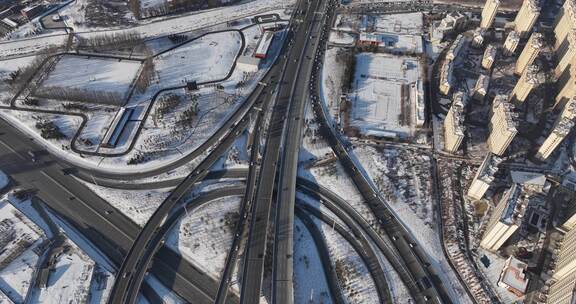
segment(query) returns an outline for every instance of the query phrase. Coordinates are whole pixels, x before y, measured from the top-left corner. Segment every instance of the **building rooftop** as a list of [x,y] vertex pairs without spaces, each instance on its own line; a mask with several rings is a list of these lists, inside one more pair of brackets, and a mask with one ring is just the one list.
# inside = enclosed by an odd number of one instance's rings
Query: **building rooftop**
[[531,42],[530,46],[535,49],[539,49],[543,48],[545,43],[544,38],[544,37],[541,33],[535,32],[534,32],[530,40]]
[[509,95],[497,95],[494,99],[493,104],[493,108],[492,110],[494,114],[498,111],[502,111],[505,120],[507,125],[506,126],[508,130],[512,131],[516,131],[517,126],[518,122],[517,120],[518,114],[514,112],[515,108],[513,104],[509,102]]
[[467,96],[462,92],[456,92],[453,96],[453,102],[450,110],[453,114],[454,118],[454,125],[453,127],[455,134],[463,136],[465,131],[464,119],[465,113],[465,107],[467,103]]
[[512,256],[506,261],[498,282],[498,285],[502,287],[507,288],[512,292],[518,295],[523,295],[525,292],[529,282],[526,272],[528,265]]
[[505,208],[500,218],[500,221],[508,225],[512,225],[515,224],[519,226],[525,212],[528,201],[522,187],[518,184],[515,183],[505,194],[502,198],[499,204],[506,204]]
[[496,46],[493,44],[488,44],[484,53],[484,58],[486,58],[490,57],[493,59],[495,59],[497,52],[497,46]]
[[563,118],[562,117],[558,123],[557,123],[552,132],[556,134],[558,136],[564,137],[568,135],[574,125],[574,120],[566,117]]
[[534,186],[543,187],[544,186],[546,182],[546,178],[544,174],[531,172],[515,171],[510,171],[512,182],[515,183],[523,185],[530,185]]
[[528,0],[524,3],[527,3],[528,8],[533,12],[539,12],[540,10],[539,1],[535,0]]
[[490,183],[494,180],[494,176],[498,170],[498,166],[503,160],[503,159],[489,152],[486,157],[478,171],[478,179],[484,181],[482,182]]

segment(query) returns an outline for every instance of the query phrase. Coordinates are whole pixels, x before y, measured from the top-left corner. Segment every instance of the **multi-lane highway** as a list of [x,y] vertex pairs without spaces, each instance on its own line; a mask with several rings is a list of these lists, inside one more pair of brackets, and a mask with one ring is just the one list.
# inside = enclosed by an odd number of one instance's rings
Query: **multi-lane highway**
[[[273,291],[279,286],[280,293],[273,292],[273,303],[293,303],[292,268],[292,239],[294,183],[296,175],[296,168],[301,138],[301,126],[306,98],[306,85],[311,64],[311,56],[319,40],[318,30],[321,26],[322,15],[327,1],[312,0],[310,1],[299,1],[291,26],[288,39],[290,48],[286,55],[287,61],[280,82],[266,139],[260,173],[258,179],[247,242],[242,277],[241,303],[258,303],[262,294],[262,286],[265,274],[265,261],[269,256],[268,244],[272,235],[270,230],[275,230],[274,251],[281,254],[273,254],[274,265],[279,265],[277,269],[273,269]],[[280,186],[279,193],[283,193],[283,199],[278,199],[275,205],[273,197],[274,191],[283,183],[286,187]],[[274,205],[276,208],[276,230],[272,224],[273,219],[271,215]],[[280,182],[276,181],[278,167],[282,168],[280,172]],[[280,158],[281,147],[283,151]]]
[[296,181],[298,170],[299,153],[303,136],[302,128],[304,127],[305,109],[309,96],[308,86],[315,67],[313,62],[319,47],[323,49],[327,34],[331,25],[334,11],[337,2],[330,0],[318,2],[313,11],[305,35],[308,41],[302,51],[296,76],[297,82],[293,84],[290,94],[291,98],[289,113],[285,132],[285,139],[282,156],[280,160],[280,168],[275,225],[275,232],[273,258],[273,275],[272,298],[274,303],[293,303],[293,236]]
[[[69,164],[47,154],[40,155],[32,162],[25,152],[42,150],[35,142],[0,120],[0,168],[12,176],[21,186],[35,189],[39,197],[56,213],[86,237],[119,270],[108,303],[135,303],[142,286],[145,295],[151,291],[144,280],[147,273],[151,272],[186,301],[193,303],[259,303],[265,289],[270,289],[272,303],[294,303],[293,268],[293,233],[295,209],[307,226],[313,225],[311,216],[330,223],[350,243],[366,264],[374,281],[381,303],[392,302],[389,287],[376,251],[380,251],[392,265],[417,303],[451,303],[448,293],[429,261],[425,251],[419,247],[410,232],[388,207],[347,150],[340,136],[331,124],[319,97],[319,73],[326,41],[326,33],[332,22],[336,2],[331,0],[300,0],[295,8],[279,57],[247,100],[197,151],[161,169],[131,175],[97,172],[80,168],[73,173],[90,181],[96,173],[100,184],[120,188],[175,187],[142,229],[69,174]],[[241,213],[220,281],[210,277],[163,245],[164,238],[184,210],[181,206],[194,185],[206,178],[226,175],[246,178],[246,187],[209,192],[190,202],[190,209],[220,197],[242,194]],[[346,202],[333,193],[311,182],[297,178],[299,149],[301,145],[305,108],[310,98],[316,116],[321,123],[321,131],[376,217],[383,233],[379,233]],[[256,125],[248,172],[211,173],[210,169],[255,117]],[[179,166],[202,154],[206,149],[212,152],[184,179],[131,185],[112,180],[119,177],[134,179],[161,173]],[[330,215],[304,204],[295,207],[297,186],[299,190],[318,199],[331,211]],[[342,295],[335,292],[337,281],[330,267],[328,258],[323,263],[334,299],[337,303],[344,302]],[[243,266],[239,272],[240,294],[229,291],[231,277],[237,264]],[[266,261],[271,262],[271,269],[265,269]],[[337,225],[334,216],[345,225]],[[271,286],[264,287],[265,278]],[[315,241],[321,240],[316,232]]]
[[[5,132],[10,127],[0,120],[0,128],[2,132],[0,136],[0,169],[10,175],[18,187],[25,189],[29,189],[39,198],[56,214],[86,238],[92,245],[92,249],[108,259],[112,265],[119,266],[134,240],[140,231],[140,227],[73,177],[65,174],[65,168],[55,158],[47,154],[39,155],[34,163],[28,155],[27,151],[39,149],[37,145],[19,132]],[[185,260],[179,259],[174,259],[175,253],[170,249],[162,247],[157,254],[151,271],[167,286],[171,287],[175,292],[187,301],[198,303],[210,303],[211,299],[204,295],[208,293],[214,294],[217,288],[216,282],[206,279],[205,274]]]

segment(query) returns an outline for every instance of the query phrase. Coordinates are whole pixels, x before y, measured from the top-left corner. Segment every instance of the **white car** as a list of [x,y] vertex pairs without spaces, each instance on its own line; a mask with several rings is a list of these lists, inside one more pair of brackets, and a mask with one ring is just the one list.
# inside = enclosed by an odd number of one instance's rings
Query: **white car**
[[52,21],[56,22],[60,22],[62,19],[60,15],[55,15],[53,16],[52,17]]

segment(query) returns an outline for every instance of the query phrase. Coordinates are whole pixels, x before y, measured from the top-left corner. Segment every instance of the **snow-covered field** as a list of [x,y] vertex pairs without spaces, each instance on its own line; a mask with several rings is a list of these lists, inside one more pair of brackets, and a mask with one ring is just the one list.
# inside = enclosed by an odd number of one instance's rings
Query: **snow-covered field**
[[23,302],[29,289],[33,282],[34,275],[39,258],[38,254],[34,251],[34,248],[29,248],[21,254],[13,261],[1,270],[0,271],[0,289],[13,301],[19,303]]
[[84,182],[85,185],[101,197],[110,203],[114,207],[127,216],[139,225],[143,226],[162,202],[169,194],[172,189],[170,188],[165,189],[143,190],[125,190],[109,188],[100,186],[90,183]]
[[205,271],[210,276],[214,278],[218,278],[223,270],[225,261],[228,251],[231,246],[236,222],[239,216],[239,209],[242,196],[230,196],[212,201],[188,212],[175,226],[173,231],[166,240],[166,245],[178,252],[186,259]]
[[337,47],[326,49],[324,63],[322,66],[322,83],[321,90],[324,101],[329,112],[336,121],[339,121],[340,115],[340,98],[342,94],[342,88],[345,71],[345,62],[342,61],[346,58],[346,53],[351,51],[342,48],[338,48]]
[[353,151],[367,172],[368,172],[386,200],[397,209],[406,209],[412,212],[425,224],[431,227],[435,227],[435,219],[434,208],[432,200],[432,177],[431,175],[432,167],[430,155],[417,151],[394,147],[388,148],[377,148],[366,145],[357,145]]
[[[22,68],[32,63],[35,58],[34,56],[23,57],[14,59],[0,60],[0,104],[7,104],[10,98],[13,96],[14,92],[10,86],[6,81],[11,78],[10,74],[17,71]],[[2,58],[1,54],[0,58]]]
[[0,201],[0,246],[3,250],[0,254],[0,290],[15,302],[21,301],[25,298],[32,281],[37,261],[39,257],[37,252],[38,248],[46,238],[41,229],[10,204],[5,198]]
[[295,217],[294,224],[294,303],[306,303],[309,301],[313,303],[333,303],[329,289],[324,275],[319,253],[310,233],[299,219]]
[[398,34],[417,35],[421,35],[423,32],[423,14],[420,12],[414,12],[416,13],[398,14],[390,14],[378,15],[373,17],[373,22],[374,30],[378,32],[394,33]]
[[191,81],[197,81],[198,83],[221,79],[227,75],[241,47],[241,38],[239,32],[221,32],[207,35],[185,45],[163,54],[155,58],[156,69],[158,73],[158,77],[164,87],[170,87],[184,84],[184,80]]
[[321,232],[324,236],[333,265],[335,267],[339,283],[342,292],[346,300],[351,304],[356,303],[362,304],[375,303],[379,303],[378,296],[374,282],[368,271],[366,266],[361,258],[351,245],[329,225],[313,217],[313,220]]
[[64,55],[59,60],[46,79],[41,84],[40,90],[52,88],[73,89],[80,89],[92,92],[114,93],[124,97],[128,90],[140,67],[140,63],[136,61],[123,60],[103,58],[95,58],[72,55]]
[[54,267],[49,276],[46,288],[41,289],[33,294],[30,298],[32,302],[43,303],[51,303],[55,304],[64,303],[86,303],[88,299],[88,294],[90,287],[94,266],[94,262],[74,244],[67,241],[64,245],[64,251],[58,255],[55,259]]
[[[388,204],[404,225],[412,234],[418,243],[426,250],[432,265],[440,275],[442,281],[446,284],[448,292],[453,299],[460,299],[462,304],[471,302],[464,288],[460,283],[456,274],[450,266],[444,254],[436,221],[437,216],[434,211],[431,187],[431,164],[424,164],[431,159],[422,153],[417,151],[410,153],[406,151],[390,151],[383,154],[375,153],[373,148],[356,147],[353,153],[364,169],[369,177],[375,185],[385,185],[385,189],[379,189]],[[392,177],[393,189],[387,189],[389,182],[385,182]],[[412,190],[406,192],[407,188]]]
[[413,131],[411,124],[413,112],[410,105],[416,101],[411,99],[411,90],[418,90],[413,85],[420,80],[420,66],[418,60],[410,57],[387,55],[389,54],[361,53],[356,56],[357,63],[353,83],[353,90],[349,97],[352,105],[350,126],[357,128],[365,135],[384,135],[405,137],[411,135]]

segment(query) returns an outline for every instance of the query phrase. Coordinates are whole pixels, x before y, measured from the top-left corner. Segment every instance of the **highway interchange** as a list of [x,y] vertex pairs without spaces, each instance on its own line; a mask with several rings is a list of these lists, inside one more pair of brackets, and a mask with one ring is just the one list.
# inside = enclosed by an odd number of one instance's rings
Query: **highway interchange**
[[[424,249],[419,246],[410,232],[389,208],[348,152],[345,143],[329,121],[327,112],[320,101],[318,73],[321,67],[326,38],[337,4],[331,0],[300,0],[294,10],[283,46],[276,61],[243,105],[198,149],[178,162],[151,172],[130,175],[107,173],[72,166],[66,161],[48,153],[36,141],[0,119],[0,169],[10,175],[19,187],[32,190],[45,204],[47,208],[62,218],[87,239],[116,270],[117,275],[108,303],[136,303],[140,292],[153,303],[160,297],[144,279],[148,273],[153,274],[185,301],[191,303],[259,303],[265,289],[271,289],[271,303],[294,303],[293,267],[294,218],[298,216],[309,229],[320,251],[327,251],[313,227],[313,218],[329,223],[335,223],[334,215],[347,226],[336,224],[333,228],[352,245],[365,263],[375,283],[380,303],[392,302],[388,283],[376,254],[377,249],[387,258],[417,303],[452,303],[447,290],[433,268]],[[164,245],[165,238],[178,219],[202,205],[219,198],[241,195],[241,216],[236,226],[232,245],[228,252],[221,279],[211,277]],[[311,106],[315,116],[321,122],[321,131],[377,219],[383,233],[379,233],[343,199],[329,190],[313,182],[297,177],[298,159],[306,106]],[[142,228],[90,190],[78,178],[115,188],[136,189],[175,187]],[[229,149],[251,120],[256,120],[255,141],[250,152],[250,166],[248,170],[211,171],[211,167]],[[205,158],[185,178],[139,184],[132,184],[126,181],[160,174],[176,168],[201,155],[204,150]],[[189,198],[189,192],[205,180],[227,177],[243,181],[243,187],[229,187],[207,192],[196,198]],[[342,292],[338,287],[330,258],[321,254],[325,273],[333,301],[344,303]],[[332,212],[330,216],[296,199],[296,191],[316,198]],[[240,294],[232,290],[230,284],[235,267],[239,267]],[[37,151],[38,158],[33,161],[27,151]],[[273,262],[270,272],[265,267],[267,259]]]

